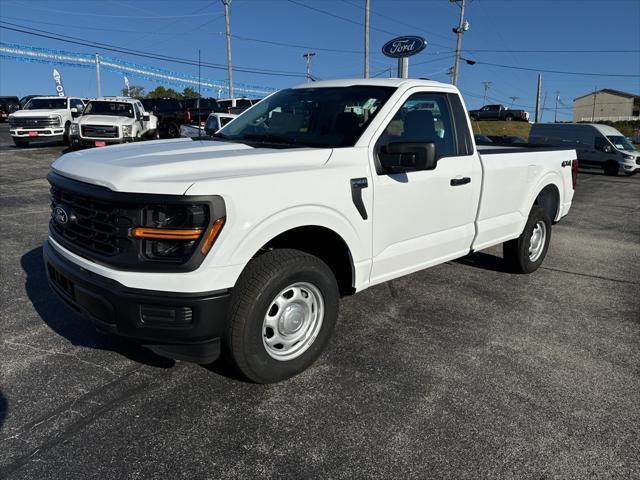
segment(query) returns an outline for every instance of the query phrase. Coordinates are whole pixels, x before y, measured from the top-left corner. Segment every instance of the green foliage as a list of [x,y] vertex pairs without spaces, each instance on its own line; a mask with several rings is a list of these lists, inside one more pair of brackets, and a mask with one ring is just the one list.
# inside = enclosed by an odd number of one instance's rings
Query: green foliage
[[500,136],[504,135],[513,136],[518,136],[528,141],[529,132],[532,126],[528,122],[512,121],[472,121],[473,132],[476,133],[486,135],[495,135]]
[[158,86],[153,90],[149,92],[146,96],[146,98],[182,98],[180,93],[171,88],[166,88],[162,86]]
[[181,94],[182,98],[188,99],[186,98],[198,98],[198,92],[190,87],[186,87]]

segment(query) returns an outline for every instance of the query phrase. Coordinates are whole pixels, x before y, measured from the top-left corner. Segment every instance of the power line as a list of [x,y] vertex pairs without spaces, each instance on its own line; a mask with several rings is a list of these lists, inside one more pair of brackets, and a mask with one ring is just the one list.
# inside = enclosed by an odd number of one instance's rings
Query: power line
[[[131,49],[99,42],[88,41],[74,37],[32,28],[14,24],[0,20],[0,23],[17,26],[21,28],[8,27],[4,25],[0,25],[0,29],[15,31],[29,35],[52,39],[63,42],[111,51],[141,57],[195,66],[199,63],[189,59],[178,57],[174,57]],[[234,67],[236,71],[247,73],[251,73],[263,75],[306,78],[303,73],[287,71],[261,69],[250,67]],[[204,67],[208,68],[226,70],[226,65],[210,63],[209,62],[200,64]],[[30,30],[23,30],[26,28]]]
[[636,53],[640,52],[640,50],[570,50],[529,50],[485,49],[461,49],[465,52],[484,53]]
[[[121,15],[99,14],[87,12],[69,11],[66,10],[52,9],[40,7],[35,7],[31,4],[27,5],[21,4],[12,4],[15,6],[22,8],[66,14],[86,17],[89,16],[94,17],[131,19],[132,18],[159,19],[171,19],[180,18],[197,17],[215,15],[214,13],[204,14],[171,15],[161,16],[152,16],[130,15]],[[11,6],[11,3],[7,4]]]
[[622,74],[607,74],[603,73],[581,72],[576,72],[552,70],[543,69],[535,67],[532,68],[509,65],[498,64],[474,60],[464,59],[467,63],[485,65],[503,68],[548,73],[568,75],[588,76],[605,77],[639,78],[640,75]]
[[[435,36],[446,39],[450,39],[449,38],[439,34],[425,30],[423,28],[412,25],[375,11],[372,9],[370,9],[371,13],[380,17],[384,18],[398,24]],[[365,8],[348,0],[341,0],[342,2],[357,8],[363,9]],[[430,42],[430,45],[439,46],[445,48],[450,48],[452,47]]]

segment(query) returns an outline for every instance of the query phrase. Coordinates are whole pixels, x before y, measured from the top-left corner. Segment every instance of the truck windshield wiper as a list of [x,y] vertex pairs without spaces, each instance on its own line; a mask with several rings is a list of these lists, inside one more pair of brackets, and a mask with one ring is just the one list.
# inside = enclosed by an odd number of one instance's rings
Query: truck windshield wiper
[[291,145],[293,144],[297,144],[296,140],[289,137],[283,135],[273,134],[245,134],[238,140],[255,140],[267,142],[272,143],[287,144]]

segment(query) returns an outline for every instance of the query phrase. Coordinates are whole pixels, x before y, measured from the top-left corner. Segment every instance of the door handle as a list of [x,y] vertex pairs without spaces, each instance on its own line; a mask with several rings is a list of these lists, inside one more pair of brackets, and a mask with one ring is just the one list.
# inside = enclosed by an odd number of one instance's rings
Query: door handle
[[458,186],[467,184],[471,182],[471,178],[469,177],[463,177],[459,178],[454,178],[450,180],[450,185],[453,186]]

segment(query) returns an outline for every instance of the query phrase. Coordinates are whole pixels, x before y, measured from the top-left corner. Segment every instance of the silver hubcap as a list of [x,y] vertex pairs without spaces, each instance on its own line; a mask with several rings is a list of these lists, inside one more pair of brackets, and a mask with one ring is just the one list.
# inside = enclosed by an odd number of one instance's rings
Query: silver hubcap
[[276,360],[283,361],[291,360],[303,354],[313,344],[322,325],[324,313],[324,304],[323,297],[318,288],[309,283],[301,282],[289,286],[284,289],[273,299],[264,317],[262,330],[264,347],[269,355]]
[[545,245],[546,239],[546,224],[542,221],[538,221],[535,226],[533,230],[529,245],[529,258],[532,263],[538,260],[542,254]]

